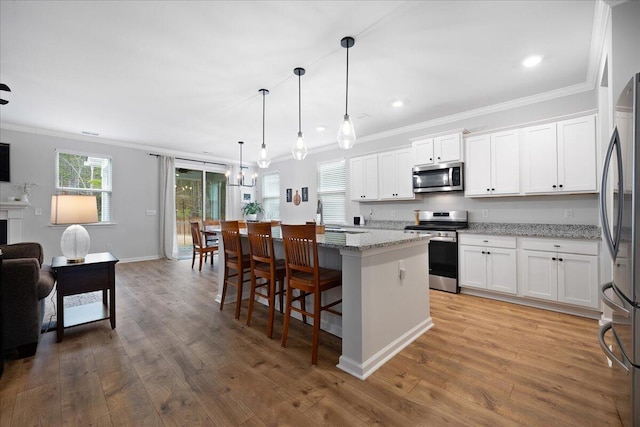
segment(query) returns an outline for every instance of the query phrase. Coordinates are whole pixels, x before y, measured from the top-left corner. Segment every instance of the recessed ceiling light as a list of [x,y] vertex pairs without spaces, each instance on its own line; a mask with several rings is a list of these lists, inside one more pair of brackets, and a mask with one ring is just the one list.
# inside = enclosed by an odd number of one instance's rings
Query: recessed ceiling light
[[391,103],[392,107],[397,108],[402,107],[403,105],[403,101],[401,100],[397,100]]
[[91,136],[97,136],[95,137],[99,136],[99,133],[96,132],[86,131],[83,130],[82,133],[83,134]]
[[523,59],[522,65],[526,67],[533,67],[537,65],[541,62],[542,58],[543,57],[538,55],[535,55],[528,57],[524,60]]
[[324,126],[317,126],[316,129],[317,132],[324,132],[326,129],[326,127]]

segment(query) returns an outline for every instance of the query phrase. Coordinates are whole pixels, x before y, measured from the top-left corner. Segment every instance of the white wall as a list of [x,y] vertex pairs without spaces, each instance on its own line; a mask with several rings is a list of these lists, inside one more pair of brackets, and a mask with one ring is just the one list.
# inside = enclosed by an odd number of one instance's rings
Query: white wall
[[[22,132],[0,128],[0,141],[11,144],[11,183],[0,183],[0,198],[6,201],[8,196],[20,194],[12,185],[24,181],[38,184],[31,194],[31,205],[25,213],[23,235],[24,241],[38,241],[44,246],[45,260],[61,254],[60,239],[65,226],[50,226],[50,211],[51,197],[55,192],[55,150],[59,149],[112,156],[113,174],[113,226],[87,226],[91,239],[91,252],[109,251],[122,260],[157,258],[159,254],[159,216],[146,216],[146,210],[159,210],[159,160],[143,151],[111,145],[42,134]],[[42,209],[42,215],[35,216],[36,208]]]
[[[280,171],[281,193],[281,219],[285,222],[299,223],[315,218],[316,200],[316,163],[409,146],[411,138],[463,128],[473,133],[484,132],[497,129],[517,126],[583,112],[594,112],[598,105],[595,90],[543,102],[461,120],[359,143],[351,151],[342,151],[337,148],[327,151],[311,152],[304,161],[288,160],[273,160],[270,169]],[[360,214],[366,216],[373,210],[372,220],[413,220],[413,210],[418,209],[432,210],[465,209],[469,211],[471,221],[480,222],[598,224],[597,195],[587,195],[486,198],[467,199],[460,193],[436,194],[424,195],[421,199],[411,201],[358,203],[349,201],[347,205],[347,221]],[[309,202],[297,206],[285,202],[284,195],[285,188],[299,189],[304,186],[309,186]],[[564,217],[565,209],[571,209],[573,216],[569,218]],[[481,214],[484,209],[489,211],[489,218],[483,218]]]
[[612,55],[613,89],[614,101],[617,100],[622,90],[634,73],[640,73],[640,2],[636,1],[632,1],[620,4],[613,8],[612,13],[612,36],[613,48]]

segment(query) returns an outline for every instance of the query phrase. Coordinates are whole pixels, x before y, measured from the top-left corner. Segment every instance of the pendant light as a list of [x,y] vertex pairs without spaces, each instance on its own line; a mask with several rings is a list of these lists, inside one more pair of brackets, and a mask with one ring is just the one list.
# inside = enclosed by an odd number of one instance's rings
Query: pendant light
[[352,37],[344,37],[341,41],[341,46],[347,49],[346,74],[346,86],[345,109],[345,114],[338,132],[337,138],[340,148],[345,149],[350,149],[355,145],[356,137],[354,128],[348,113],[348,93],[349,59],[349,48],[353,47],[355,43],[355,39]]
[[307,156],[308,150],[304,140],[303,135],[301,131],[301,88],[300,77],[305,74],[305,69],[298,67],[294,69],[294,73],[299,77],[299,129],[297,139],[292,149],[293,158],[297,160],[302,160]]
[[249,184],[245,183],[245,176],[244,169],[247,168],[243,166],[242,161],[243,158],[242,155],[243,146],[244,142],[242,141],[237,142],[240,146],[240,157],[239,172],[237,176],[237,182],[235,183],[231,182],[230,177],[230,171],[225,172],[226,180],[226,186],[249,187],[255,187],[256,183],[257,174],[254,173],[251,178],[251,183]]
[[269,90],[265,89],[261,89],[258,91],[262,93],[262,131],[263,129],[262,136],[262,142],[259,159],[257,163],[260,168],[268,168],[270,164],[269,154],[265,142],[265,95],[269,94]]

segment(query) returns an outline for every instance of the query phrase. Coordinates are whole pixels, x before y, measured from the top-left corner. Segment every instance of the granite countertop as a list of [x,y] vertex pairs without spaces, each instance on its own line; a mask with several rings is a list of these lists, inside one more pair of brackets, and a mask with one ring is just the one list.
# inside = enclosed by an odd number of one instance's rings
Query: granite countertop
[[[401,230],[365,229],[367,228],[345,227],[333,229],[327,228],[325,234],[317,234],[317,242],[319,247],[323,247],[359,251],[363,251],[375,248],[386,247],[419,241],[428,241],[431,236],[427,234],[420,235],[411,233],[405,233]],[[272,236],[275,241],[282,241],[280,226],[272,228]],[[220,232],[220,227],[210,227],[206,231],[215,232]],[[240,231],[243,236],[246,236],[247,230],[242,228]]]
[[[318,246],[322,247],[360,251],[364,251],[369,249],[399,245],[407,243],[429,239],[431,235],[421,235],[406,233],[400,230],[369,229],[350,227],[344,227],[337,229],[326,229],[325,234],[317,234],[317,238]],[[282,241],[281,232],[279,227],[272,228],[274,241]]]
[[460,234],[475,234],[504,235],[522,237],[542,237],[553,238],[574,239],[601,240],[601,231],[600,227],[593,225],[553,224],[506,223],[469,223],[469,228],[457,231]]

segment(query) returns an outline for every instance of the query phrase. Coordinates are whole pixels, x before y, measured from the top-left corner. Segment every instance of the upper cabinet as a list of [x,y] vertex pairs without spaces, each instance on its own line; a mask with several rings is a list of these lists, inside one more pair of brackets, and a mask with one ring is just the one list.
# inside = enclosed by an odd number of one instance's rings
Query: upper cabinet
[[412,182],[413,150],[409,148],[351,158],[350,163],[350,177],[351,201],[398,200],[410,200],[415,198]]
[[520,193],[520,170],[519,155],[520,149],[519,130],[512,130],[503,132],[466,138],[465,191],[466,196],[515,195]]
[[355,201],[378,200],[378,154],[363,156],[350,159],[350,180],[351,200]]
[[523,129],[523,189],[525,194],[541,194],[595,192],[597,188],[596,153],[596,124],[594,115],[536,126]]
[[412,146],[414,159],[413,164],[416,166],[458,161],[462,161],[462,132],[431,138],[427,138],[413,141]]
[[397,150],[379,154],[378,157],[378,166],[383,176],[379,183],[380,195],[380,200],[395,199],[414,199],[415,195],[413,192],[412,178],[413,152],[409,147],[405,149]]

